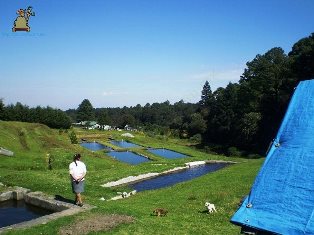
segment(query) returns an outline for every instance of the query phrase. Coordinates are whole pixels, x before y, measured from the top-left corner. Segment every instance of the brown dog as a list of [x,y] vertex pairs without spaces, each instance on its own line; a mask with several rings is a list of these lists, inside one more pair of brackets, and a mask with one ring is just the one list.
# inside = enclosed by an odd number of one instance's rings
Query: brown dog
[[162,216],[166,216],[168,212],[166,209],[162,208],[156,208],[153,212],[153,214],[159,217]]

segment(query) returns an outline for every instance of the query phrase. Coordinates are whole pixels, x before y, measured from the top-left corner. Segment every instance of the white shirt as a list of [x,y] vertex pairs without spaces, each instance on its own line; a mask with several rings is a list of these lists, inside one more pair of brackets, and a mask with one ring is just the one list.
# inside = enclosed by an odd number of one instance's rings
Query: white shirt
[[[69,166],[69,171],[73,178],[74,178],[73,180],[81,178],[86,174],[87,170],[86,171],[86,166],[83,162],[79,161],[76,161],[76,165],[75,162],[72,162]],[[82,182],[85,178],[82,178],[84,179],[81,179]]]

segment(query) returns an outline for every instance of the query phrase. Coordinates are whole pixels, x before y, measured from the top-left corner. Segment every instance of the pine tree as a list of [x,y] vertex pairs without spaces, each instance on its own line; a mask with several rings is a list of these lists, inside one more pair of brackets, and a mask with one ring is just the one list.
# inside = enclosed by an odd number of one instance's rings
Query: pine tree
[[95,115],[94,114],[94,109],[92,105],[88,99],[84,99],[80,105],[79,106],[77,110],[77,117],[78,121],[91,121],[93,120]]
[[70,138],[72,144],[77,144],[78,142],[76,134],[75,133],[73,129],[69,134],[69,138]]
[[199,102],[200,105],[203,106],[208,106],[213,96],[211,89],[211,88],[208,81],[206,81],[203,87],[202,91],[201,100]]
[[4,113],[5,107],[2,99],[0,99],[0,120],[3,120],[4,118]]

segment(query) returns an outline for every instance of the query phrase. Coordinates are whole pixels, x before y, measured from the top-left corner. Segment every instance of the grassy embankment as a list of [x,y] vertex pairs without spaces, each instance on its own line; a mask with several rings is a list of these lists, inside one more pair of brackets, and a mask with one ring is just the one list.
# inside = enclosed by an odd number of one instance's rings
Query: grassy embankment
[[[92,152],[83,148],[79,145],[71,145],[67,133],[61,133],[57,130],[48,129],[45,125],[14,122],[6,122],[0,121],[0,146],[15,152],[14,157],[0,156],[0,182],[10,186],[19,186],[31,189],[33,191],[41,191],[49,195],[58,195],[69,199],[73,198],[69,183],[68,165],[72,160],[73,153],[81,152],[88,169],[86,192],[84,202],[97,206],[95,210],[69,217],[62,218],[47,224],[24,230],[12,231],[8,234],[57,234],[60,228],[82,219],[90,217],[95,214],[119,214],[130,215],[135,218],[133,223],[120,225],[105,234],[239,234],[239,227],[232,225],[229,221],[243,195],[247,194],[264,159],[247,160],[240,158],[227,158],[223,156],[207,154],[190,147],[188,142],[182,140],[166,138],[153,138],[146,136],[142,133],[132,133],[136,136],[131,141],[143,146],[164,147],[192,156],[188,159],[165,159],[149,153],[143,149],[132,150],[145,155],[154,160],[136,166],[125,164],[105,155],[102,151]],[[159,172],[179,166],[183,166],[184,162],[211,159],[236,161],[240,163],[232,165],[217,172],[205,175],[196,179],[163,189],[141,192],[129,198],[116,201],[99,201],[100,197],[109,198],[116,195],[116,192],[124,189],[111,189],[100,187],[104,183],[131,175],[136,175],[151,172]],[[111,132],[89,131],[76,129],[77,137],[97,141],[108,145],[108,138],[122,139],[121,134],[124,132]],[[209,201],[215,204],[218,212],[211,215],[204,213],[204,201]],[[157,207],[166,208],[169,212],[166,217],[159,217],[151,216],[152,210]],[[52,157],[52,170],[48,170],[47,153]],[[4,186],[0,187],[0,191],[6,190]]]

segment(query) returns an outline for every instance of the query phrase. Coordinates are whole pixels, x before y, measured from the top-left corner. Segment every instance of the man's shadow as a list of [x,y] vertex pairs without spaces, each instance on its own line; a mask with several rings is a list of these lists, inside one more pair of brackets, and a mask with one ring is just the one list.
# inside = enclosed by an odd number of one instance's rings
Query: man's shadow
[[64,198],[63,196],[59,195],[55,195],[55,200],[56,200],[68,203],[75,204],[75,201],[70,199]]

